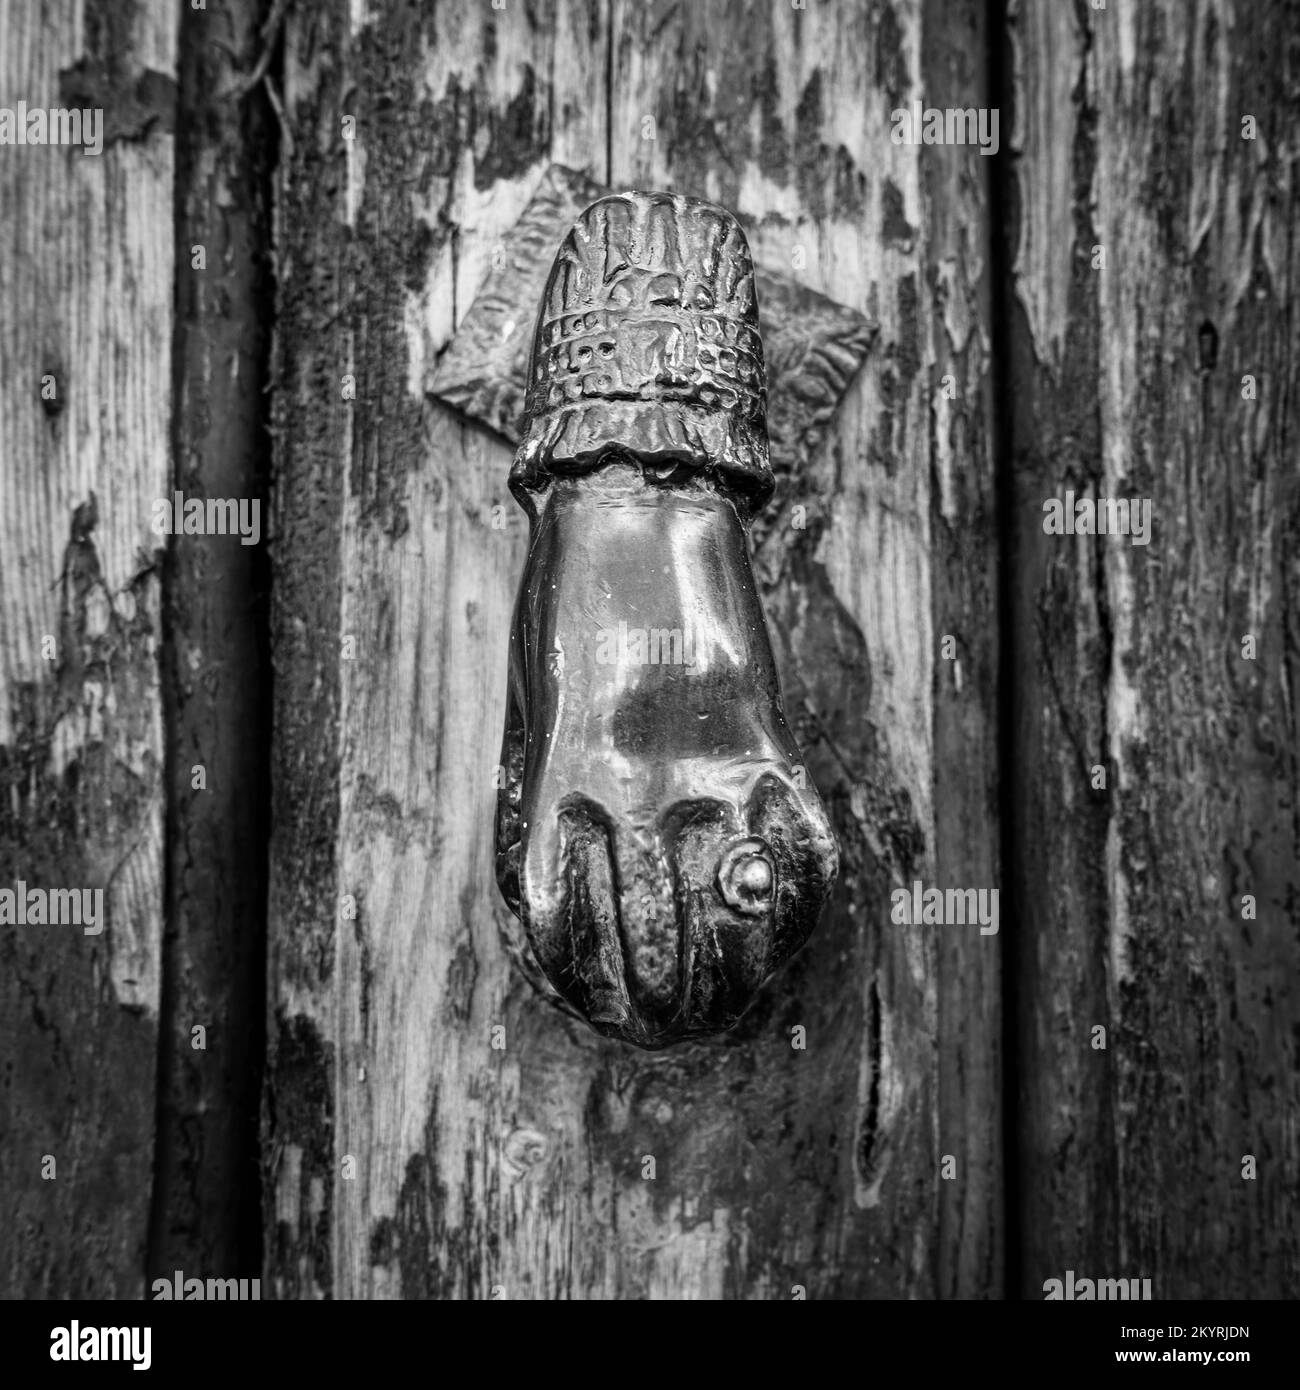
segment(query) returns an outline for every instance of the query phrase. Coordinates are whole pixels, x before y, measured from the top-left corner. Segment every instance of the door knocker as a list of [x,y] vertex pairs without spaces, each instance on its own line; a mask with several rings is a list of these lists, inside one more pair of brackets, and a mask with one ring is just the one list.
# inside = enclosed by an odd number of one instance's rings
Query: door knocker
[[774,489],[768,454],[765,371],[750,250],[736,218],[716,204],[681,196],[627,192],[598,199],[577,221],[556,254],[537,320],[528,372],[525,425],[510,475],[511,490],[530,518],[530,542],[512,629],[496,842],[498,882],[550,984],[596,1031],[648,1049],[731,1028],[769,977],[802,946],[814,927],[838,869],[836,838],[784,717],[773,653],[747,550],[747,526]]

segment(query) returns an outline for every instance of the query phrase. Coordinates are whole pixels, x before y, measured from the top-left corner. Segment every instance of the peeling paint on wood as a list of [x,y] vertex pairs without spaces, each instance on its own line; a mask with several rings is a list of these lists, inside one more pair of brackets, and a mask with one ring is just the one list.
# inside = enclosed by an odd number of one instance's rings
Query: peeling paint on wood
[[[140,1297],[152,1161],[163,881],[163,747],[159,677],[160,587],[149,508],[168,483],[172,306],[172,140],[160,123],[107,146],[98,157],[60,145],[8,147],[0,164],[0,201],[7,210],[0,266],[0,418],[0,549],[6,579],[0,594],[0,883],[102,889],[107,923],[101,935],[85,936],[74,926],[0,928],[0,1052],[12,1060],[0,1152],[1,1228],[24,1235],[7,1243],[0,1287],[8,1297]],[[176,27],[170,7],[86,5],[80,17],[3,3],[0,89],[39,107],[59,105],[62,76],[82,63],[107,67],[130,87],[174,84]],[[54,1157],[54,1177],[42,1177],[43,1155]]]
[[[280,631],[295,638],[276,687],[287,752],[279,757],[277,804],[321,812],[273,851],[274,983],[282,1019],[313,1031],[336,1104],[274,1120],[277,1286],[347,1297],[751,1297],[982,1294],[998,1289],[997,945],[937,949],[927,933],[889,931],[889,887],[918,871],[997,876],[993,831],[937,824],[935,801],[985,810],[991,794],[992,677],[987,550],[976,562],[989,482],[982,254],[958,216],[931,220],[923,200],[973,185],[958,161],[932,172],[889,141],[889,114],[927,61],[935,82],[974,92],[977,75],[955,49],[922,51],[920,11],[899,5],[872,17],[717,4],[659,9],[621,4],[506,9],[425,14],[381,6],[354,43],[329,9],[289,18],[286,107],[305,147],[285,171],[280,217],[295,239],[284,249],[280,350],[291,371],[281,425],[286,554],[316,576],[280,601]],[[721,200],[741,215],[752,240],[805,284],[884,322],[887,341],[801,478],[785,480],[757,557],[794,729],[836,807],[847,877],[815,948],[800,955],[727,1039],[636,1057],[543,1003],[509,961],[491,867],[492,775],[502,717],[505,641],[526,528],[505,487],[510,453],[497,439],[416,396],[551,161],[620,185],[672,188]],[[941,716],[952,695],[934,696],[938,593],[965,619],[966,709]],[[952,577],[938,582],[929,562],[934,458],[943,457],[945,524],[978,528],[951,552]],[[450,121],[431,161],[427,136],[367,98],[381,54],[402,110]],[[962,381],[962,404],[947,407],[935,456],[932,375],[941,364]],[[363,159],[334,134],[340,109],[355,110]],[[942,1152],[960,1154],[960,1181],[939,1179]],[[312,267],[338,267],[339,288],[313,285]],[[358,402],[339,404],[339,378],[355,373]],[[981,749],[969,766],[950,755],[967,738]],[[365,167],[347,202],[340,170]],[[936,1261],[932,1237],[937,1222],[953,1232]],[[610,123],[597,99],[609,60]],[[357,637],[355,660],[335,657],[348,633]],[[272,1067],[275,1103],[293,1082]],[[340,1177],[344,1154],[358,1156],[356,1179]]]
[[[1151,1279],[1156,1298],[1294,1297],[1300,1282],[1300,1250],[1293,1197],[1300,1174],[1295,1128],[1297,777],[1294,604],[1300,507],[1289,416],[1296,398],[1295,91],[1282,44],[1286,6],[1205,3],[1075,10],[1086,22],[1067,47],[1020,45],[1016,91],[1036,93],[1018,129],[1046,105],[1075,130],[1069,200],[1031,155],[1019,178],[1029,225],[1055,228],[1071,269],[1066,293],[1048,287],[1061,272],[1022,264],[1020,299],[1057,307],[1017,322],[1010,382],[1016,471],[1017,722],[1024,754],[1016,784],[1019,899],[1027,933],[1020,984],[1025,1112],[1024,1291],[1031,1297],[1071,1266]],[[1148,546],[1123,538],[1043,536],[1043,500],[1071,488],[1094,497],[1150,498],[1154,523]],[[1038,34],[1058,7],[1024,3],[1015,23]],[[1259,116],[1258,140],[1243,139],[1242,117]],[[1243,658],[1242,635],[1258,636],[1258,656]],[[1046,351],[1051,331],[1061,332],[1059,364]],[[1243,1180],[1243,1156],[1255,1155],[1259,1176]],[[1107,1028],[1105,1051],[1089,1045],[1096,1025]],[[1092,767],[1106,769],[1106,789],[1092,788]],[[1255,897],[1255,916],[1243,918],[1244,894]]]

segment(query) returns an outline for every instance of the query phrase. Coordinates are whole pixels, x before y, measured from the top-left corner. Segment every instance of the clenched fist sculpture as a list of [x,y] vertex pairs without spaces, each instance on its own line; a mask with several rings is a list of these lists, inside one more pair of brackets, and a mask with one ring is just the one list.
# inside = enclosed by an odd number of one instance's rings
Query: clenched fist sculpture
[[600,1032],[649,1049],[729,1028],[813,929],[837,870],[837,848],[827,817],[783,715],[773,655],[747,552],[747,524],[771,494],[764,365],[750,252],[738,222],[721,207],[689,197],[629,192],[599,199],[581,216],[558,250],[539,313],[529,368],[526,427],[511,470],[510,488],[530,518],[530,545],[511,634],[508,702],[497,818],[497,879],[553,989]]

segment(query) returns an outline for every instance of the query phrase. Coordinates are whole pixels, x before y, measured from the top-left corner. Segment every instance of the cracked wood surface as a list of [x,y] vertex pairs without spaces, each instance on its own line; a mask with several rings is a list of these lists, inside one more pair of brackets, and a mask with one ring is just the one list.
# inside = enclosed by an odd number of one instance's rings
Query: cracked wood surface
[[[889,890],[906,881],[997,885],[994,753],[996,639],[983,163],[969,148],[926,161],[889,141],[889,111],[933,84],[977,104],[983,79],[981,10],[974,5],[808,8],[730,4],[649,7],[618,2],[428,10],[378,4],[354,24],[341,4],[288,15],[285,99],[294,152],[281,173],[277,433],[283,582],[277,600],[276,828],[272,854],[269,1277],[280,1296],[530,1297],[988,1295],[1001,1289],[998,938],[888,929]],[[882,324],[880,342],[803,477],[783,477],[755,554],[793,725],[835,816],[846,868],[823,927],[732,1036],[650,1057],[602,1040],[541,1002],[508,963],[492,866],[493,773],[503,714],[507,630],[526,528],[506,489],[509,449],[426,396],[439,357],[552,161],[612,185],[676,189],[717,199],[740,215],[757,254]],[[936,666],[940,634],[958,635],[960,661]]]
[[[1296,853],[1295,94],[1281,4],[1086,8],[1016,0],[998,37],[1005,89],[987,93],[985,7],[932,0],[864,6],[537,0],[532,6],[352,6],[336,1],[287,13],[276,208],[275,390],[275,662],[264,1235],[268,1295],[401,1297],[988,1296],[1040,1293],[1051,1276],[1151,1277],[1157,1297],[1296,1294]],[[540,1002],[507,960],[490,846],[508,625],[526,527],[506,488],[509,448],[428,397],[441,358],[520,214],[555,161],[604,183],[700,192],[738,212],[757,256],[880,323],[880,335],[822,443],[785,476],[755,531],[755,558],[792,722],[834,816],[846,867],[827,920],[733,1036],[649,1057],[603,1041]],[[9,218],[0,263],[0,882],[106,888],[105,934],[6,925],[0,933],[0,1039],[7,1069],[0,1133],[4,1294],[141,1295],[152,1178],[161,1257],[238,1258],[188,1141],[240,1109],[231,1073],[157,1064],[169,1022],[214,1005],[235,1026],[251,1004],[224,965],[250,959],[218,867],[253,842],[233,832],[200,863],[204,818],[175,782],[172,850],[165,851],[160,565],[149,504],[172,487],[169,445],[210,492],[257,486],[258,415],[220,365],[259,357],[238,328],[261,284],[233,249],[213,299],[174,299],[173,102],[177,39],[173,6],[86,4],[46,25],[0,0],[5,90],[37,106],[84,98],[112,107],[104,153],[4,147],[0,176]],[[192,646],[254,663],[234,589],[205,600],[199,548],[170,574],[177,750],[227,748],[258,694],[184,676]],[[1003,154],[891,144],[888,112],[916,98],[939,106],[1001,104]],[[891,925],[889,891],[911,883],[1005,888],[1000,935]],[[1065,491],[1153,498],[1152,545],[1043,535],[1042,501]],[[253,209],[227,204],[221,165],[241,135],[221,122],[196,140],[182,215],[267,245]],[[1003,1167],[1001,962],[1007,952],[1019,1136]],[[991,367],[997,363],[1009,470],[995,489]],[[163,954],[164,856],[170,851],[176,932]],[[1009,703],[1007,787],[999,787],[998,689]],[[246,72],[258,48],[249,28],[226,57]],[[1011,1224],[1002,1218],[1003,1179],[1021,1184]],[[999,655],[999,563],[1009,626]]]
[[[1022,1289],[1031,1298],[1070,1267],[1082,1275],[1151,1278],[1155,1298],[1295,1297],[1300,1281],[1296,1204],[1299,1001],[1296,681],[1299,513],[1295,459],[1297,147],[1294,60],[1277,38],[1295,19],[1287,5],[1157,3],[1099,11],[1028,0],[1014,6],[1008,37],[1015,81],[1015,279],[1004,287],[1013,475],[1013,788],[1020,1056]],[[1151,497],[1152,542],[1044,535],[1042,503],[1070,488],[1089,497]],[[1242,659],[1244,634],[1258,638],[1256,659]],[[1258,138],[1242,139],[1243,118],[1254,113]],[[1107,1029],[1105,1051],[1092,1047],[1093,1027]],[[1255,919],[1243,919],[1243,895],[1255,898]],[[1105,767],[1106,789],[1093,788],[1093,767]],[[1258,1177],[1242,1179],[1250,1155]]]
[[[168,489],[173,275],[173,155],[167,113],[175,92],[176,13],[171,5],[87,3],[72,10],[0,2],[0,88],[6,101],[46,109],[74,100],[105,106],[104,147],[97,157],[70,146],[5,146],[0,153],[0,204],[5,210],[0,260],[0,884],[103,889],[107,924],[101,935],[86,936],[74,926],[5,926],[0,929],[0,1052],[5,1062],[0,1138],[0,1293],[7,1297],[141,1297],[153,1147],[163,901],[163,736],[159,673],[160,581],[149,504]],[[54,396],[42,399],[44,378],[52,378]]]

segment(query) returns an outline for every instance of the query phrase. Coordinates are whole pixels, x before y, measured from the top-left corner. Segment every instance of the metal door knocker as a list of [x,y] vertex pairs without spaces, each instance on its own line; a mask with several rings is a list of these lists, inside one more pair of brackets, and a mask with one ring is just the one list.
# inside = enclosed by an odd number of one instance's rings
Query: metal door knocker
[[579,218],[556,254],[538,316],[528,372],[525,428],[510,474],[511,490],[530,518],[530,546],[515,611],[497,824],[497,880],[551,986],[599,1032],[650,1049],[729,1028],[813,929],[838,868],[837,842],[782,712],[773,654],[747,551],[747,526],[774,489],[768,454],[765,371],[750,251],[736,218],[715,204],[681,196],[628,192],[599,199]]

